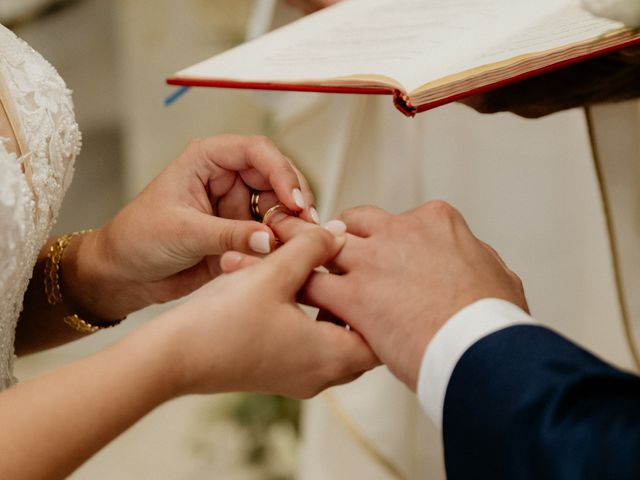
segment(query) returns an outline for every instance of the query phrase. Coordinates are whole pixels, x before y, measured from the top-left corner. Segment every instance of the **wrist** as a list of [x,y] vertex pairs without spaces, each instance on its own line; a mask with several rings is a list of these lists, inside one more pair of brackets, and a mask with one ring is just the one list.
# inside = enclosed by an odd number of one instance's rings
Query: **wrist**
[[499,330],[521,324],[536,324],[535,320],[522,309],[510,301],[494,297],[487,297],[478,300],[455,313],[438,331],[429,343],[424,353],[420,368],[417,394],[425,410],[439,428],[442,424],[442,412],[449,381],[458,362],[462,357],[475,343]]
[[103,321],[118,321],[131,313],[148,305],[141,298],[133,293],[135,289],[131,282],[118,278],[113,270],[105,249],[102,244],[102,230],[98,229],[73,238],[69,242],[60,263],[61,267],[61,282],[65,304],[73,311],[85,316]]
[[[164,380],[170,390],[170,397],[176,397],[194,394],[213,394],[233,390],[232,386],[225,377],[233,368],[233,362],[219,336],[209,336],[196,331],[191,321],[198,313],[187,303],[169,310],[147,324],[136,332],[138,348],[148,348],[151,344],[164,366]],[[208,317],[215,321],[216,312],[209,312]],[[207,350],[202,350],[203,345]],[[206,338],[204,344],[201,341]]]
[[412,330],[405,335],[406,342],[400,354],[396,348],[390,349],[390,358],[382,359],[388,365],[393,374],[412,391],[416,393],[422,360],[424,353],[437,331],[430,328],[430,325],[416,325],[417,328]]
[[462,316],[467,317],[472,316],[476,311],[482,310],[486,304],[493,306],[505,304],[517,309],[526,311],[526,301],[518,300],[513,296],[497,294],[487,294],[470,296],[451,308],[444,310],[429,321],[417,322],[406,331],[407,346],[405,350],[404,362],[398,376],[414,393],[418,389],[419,378],[424,356],[433,341],[444,328],[455,319]]
[[157,319],[137,329],[103,351],[112,360],[106,360],[110,365],[123,361],[126,365],[127,377],[134,379],[135,389],[135,395],[144,395],[151,409],[184,394],[179,373],[181,369],[181,360],[175,356],[176,349],[175,344],[170,335],[165,335],[166,329],[157,328]]

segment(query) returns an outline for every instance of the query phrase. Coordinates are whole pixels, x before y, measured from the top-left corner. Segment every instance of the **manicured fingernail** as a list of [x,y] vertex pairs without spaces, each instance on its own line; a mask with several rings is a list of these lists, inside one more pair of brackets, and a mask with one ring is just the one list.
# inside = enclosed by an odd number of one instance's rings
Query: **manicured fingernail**
[[239,265],[243,258],[241,254],[237,252],[227,252],[224,256],[224,261],[225,267],[232,268],[237,267],[235,266]]
[[263,231],[259,231],[252,234],[249,241],[249,245],[252,250],[257,253],[263,254],[267,254],[271,252],[270,238],[269,233]]
[[319,215],[317,211],[314,207],[311,207],[309,211],[310,215],[312,219],[316,224],[320,224],[320,219]]
[[292,193],[293,197],[295,203],[299,208],[304,209],[306,206],[305,200],[302,193],[300,189],[296,188],[295,188]]
[[332,220],[328,222],[322,227],[334,235],[339,236],[345,234],[347,230],[347,227],[345,223],[339,220]]

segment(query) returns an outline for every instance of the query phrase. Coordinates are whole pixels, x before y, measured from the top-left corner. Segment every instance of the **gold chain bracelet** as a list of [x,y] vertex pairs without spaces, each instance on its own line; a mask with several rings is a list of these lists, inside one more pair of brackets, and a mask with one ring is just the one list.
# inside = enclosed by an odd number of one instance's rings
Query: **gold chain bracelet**
[[[44,289],[48,304],[54,306],[63,303],[60,278],[61,274],[61,263],[64,252],[71,240],[75,237],[91,232],[91,230],[83,230],[74,233],[66,234],[56,239],[56,240],[50,248],[46,260],[44,270]],[[124,318],[115,321],[90,323],[82,319],[76,314],[64,316],[63,321],[68,325],[77,331],[84,334],[93,333],[99,330],[116,326],[124,320]]]

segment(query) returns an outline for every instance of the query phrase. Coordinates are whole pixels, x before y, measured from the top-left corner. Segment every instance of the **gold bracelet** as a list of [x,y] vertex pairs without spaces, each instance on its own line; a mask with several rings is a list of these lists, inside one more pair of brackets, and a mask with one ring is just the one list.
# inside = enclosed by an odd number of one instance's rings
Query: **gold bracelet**
[[[91,232],[91,230],[85,230],[63,235],[58,238],[50,248],[46,260],[44,270],[44,289],[48,304],[54,306],[63,303],[63,298],[60,283],[60,266],[64,252],[72,238]],[[90,323],[82,319],[76,314],[64,316],[63,321],[78,332],[87,334],[95,332],[102,329],[114,327],[123,321],[125,318],[109,322],[96,322]]]

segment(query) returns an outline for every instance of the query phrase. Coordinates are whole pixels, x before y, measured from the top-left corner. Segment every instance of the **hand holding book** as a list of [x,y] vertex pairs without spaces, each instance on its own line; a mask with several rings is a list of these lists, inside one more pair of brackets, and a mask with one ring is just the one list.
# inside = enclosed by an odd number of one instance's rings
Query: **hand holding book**
[[337,3],[342,0],[286,0],[286,4],[287,3],[293,6],[302,9],[306,13],[310,13]]
[[[535,78],[467,98],[462,102],[482,113],[496,113],[502,111],[508,111],[527,118],[536,118],[567,109],[596,103],[618,101],[640,97],[640,85],[637,81],[640,76],[640,46],[627,48],[611,54]],[[633,0],[583,0],[584,7],[595,14],[618,20],[629,26],[636,26],[640,24],[640,2]]]
[[549,73],[464,99],[463,103],[482,113],[494,113],[508,111],[527,118],[537,118],[563,110],[600,103],[622,101],[640,97],[640,47],[636,46]]

